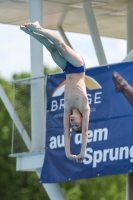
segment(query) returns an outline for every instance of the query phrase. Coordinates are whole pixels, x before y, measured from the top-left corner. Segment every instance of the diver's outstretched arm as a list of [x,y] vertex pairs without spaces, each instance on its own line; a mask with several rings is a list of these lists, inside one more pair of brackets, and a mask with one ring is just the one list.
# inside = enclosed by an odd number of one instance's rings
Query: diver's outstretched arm
[[72,155],[70,151],[70,115],[64,108],[64,142],[66,157],[69,159],[75,161],[76,155]]
[[69,157],[71,155],[70,150],[70,127],[69,120],[70,116],[68,112],[64,109],[64,123],[63,121],[64,127],[64,143],[66,156]]
[[88,129],[89,119],[90,113],[90,109],[89,107],[87,108],[86,109],[83,114],[82,129],[82,138],[81,149],[80,154],[76,156],[76,162],[82,162],[85,156],[86,149],[88,138]]

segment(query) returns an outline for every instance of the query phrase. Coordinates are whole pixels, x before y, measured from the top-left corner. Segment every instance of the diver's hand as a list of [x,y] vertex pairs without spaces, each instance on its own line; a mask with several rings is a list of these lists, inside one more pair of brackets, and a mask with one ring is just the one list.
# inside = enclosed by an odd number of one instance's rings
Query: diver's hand
[[73,160],[71,161],[76,161],[76,155],[72,155],[71,153],[66,155],[68,159]]
[[82,163],[84,158],[85,158],[85,155],[84,154],[80,154],[75,157],[75,162],[80,163]]

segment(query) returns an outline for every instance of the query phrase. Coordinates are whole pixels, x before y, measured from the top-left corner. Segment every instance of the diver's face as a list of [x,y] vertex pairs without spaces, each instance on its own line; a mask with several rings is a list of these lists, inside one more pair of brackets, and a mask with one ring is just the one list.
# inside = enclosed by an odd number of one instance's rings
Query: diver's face
[[72,114],[70,117],[70,123],[72,127],[73,130],[76,131],[82,126],[82,116],[79,114],[80,115],[76,114]]

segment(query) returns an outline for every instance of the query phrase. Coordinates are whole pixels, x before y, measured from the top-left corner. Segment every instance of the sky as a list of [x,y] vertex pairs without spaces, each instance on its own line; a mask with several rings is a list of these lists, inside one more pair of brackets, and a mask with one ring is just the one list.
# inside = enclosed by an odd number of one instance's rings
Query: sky
[[[30,73],[30,36],[20,30],[19,26],[0,24],[0,77],[1,77],[9,81],[13,80],[12,79],[12,75],[15,73],[21,73],[26,72]],[[100,65],[98,63],[91,37],[90,35],[80,34],[70,33],[66,33],[66,35],[74,50],[82,56],[86,64],[87,69],[88,68]],[[101,39],[107,60],[108,64],[117,63],[122,61],[126,56],[126,40],[117,39],[101,37]],[[52,59],[50,54],[44,47],[43,50],[43,59],[44,65],[48,65],[51,69],[56,67],[56,65]],[[55,32],[60,35],[56,30]]]

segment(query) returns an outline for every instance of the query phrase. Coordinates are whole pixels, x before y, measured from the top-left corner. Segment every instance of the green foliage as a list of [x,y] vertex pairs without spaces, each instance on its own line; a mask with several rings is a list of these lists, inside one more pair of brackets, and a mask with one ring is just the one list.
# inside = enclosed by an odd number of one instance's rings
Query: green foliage
[[[30,99],[31,95],[30,88],[30,81],[23,81],[14,84],[14,91],[15,95],[14,102],[14,108],[18,116],[24,127],[24,128],[29,136],[30,139],[31,137],[31,103]],[[14,131],[13,144],[13,153],[29,152],[28,151],[28,149],[25,144],[16,127],[15,125],[14,127]]]
[[[12,127],[12,121],[3,103],[0,98],[0,157],[0,196],[2,200],[12,200],[16,199],[21,200],[42,200],[40,199],[50,200],[41,184],[38,184],[38,178],[35,172],[16,172],[16,159],[8,157],[11,151]],[[102,177],[75,181],[64,183],[59,183],[65,195],[68,200],[125,200],[125,175],[117,175],[119,176]],[[12,102],[12,85],[5,80],[1,79],[0,82],[11,102]],[[14,79],[21,79],[26,78],[30,76],[29,74],[21,74],[19,75],[14,75]],[[53,71],[45,67],[45,74],[55,73],[57,69]],[[24,97],[22,97],[22,101],[24,104]]]
[[53,74],[58,72],[62,72],[62,70],[58,67],[57,67],[53,69],[51,69],[46,66],[44,68],[44,74]]
[[26,73],[22,73],[20,74],[14,74],[13,77],[14,80],[25,79],[26,78],[30,78],[30,74]]
[[[47,195],[42,186],[38,184],[38,178],[35,172],[28,172],[30,173],[24,172],[16,172],[16,162],[14,158],[11,158],[7,156],[11,153],[11,149],[12,129],[12,121],[1,99],[0,100],[0,151],[0,195],[2,200],[12,200],[16,199],[23,200],[39,200],[44,199],[48,200],[49,199]],[[12,85],[10,84],[6,81],[1,79],[0,82],[6,93],[11,101],[12,101]]]
[[62,183],[60,184],[64,193],[68,200],[84,200],[82,199],[88,200],[86,199],[93,200],[97,199],[100,200],[125,200],[125,187],[126,183],[125,179],[125,175],[117,175],[115,176],[101,177],[88,179],[80,180],[67,183]]
[[[31,95],[30,86],[31,81],[26,79],[24,79],[30,77],[30,75],[24,73],[19,75],[17,74],[16,74],[13,76],[14,80],[22,80],[20,81],[15,83],[14,86],[14,91],[15,95],[14,102],[15,100],[14,107],[15,105],[15,110],[25,129],[29,136],[30,139],[31,137],[31,103],[30,99]],[[16,127],[17,126],[14,126],[14,130],[13,145],[13,153],[29,152],[25,144]],[[58,67],[53,70],[49,69],[46,65],[44,68],[44,74],[47,74],[56,73],[62,70]],[[33,84],[36,84],[36,80],[35,78],[35,83]]]

